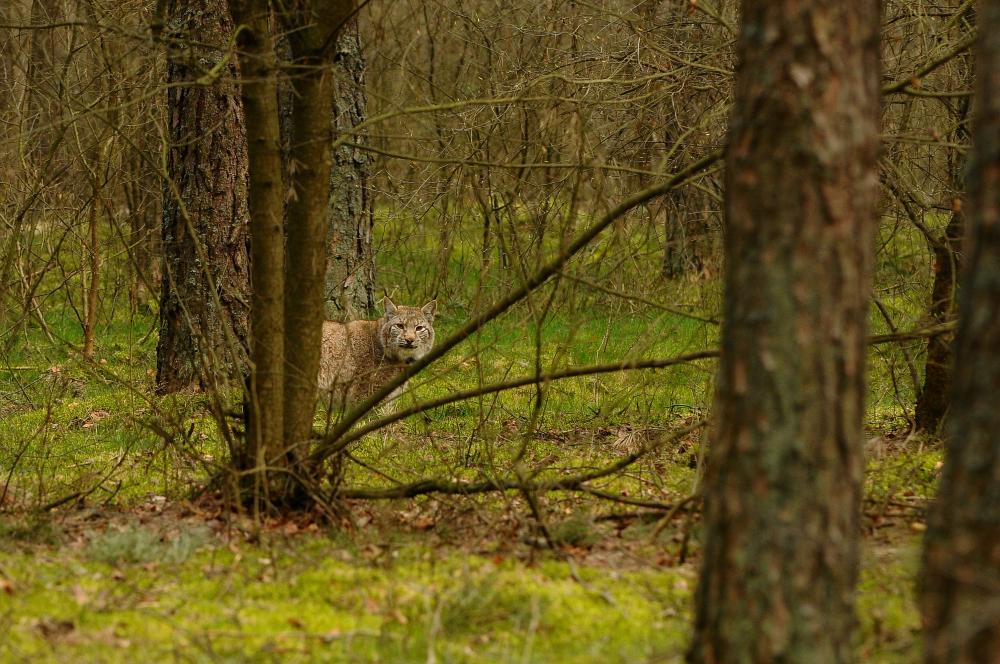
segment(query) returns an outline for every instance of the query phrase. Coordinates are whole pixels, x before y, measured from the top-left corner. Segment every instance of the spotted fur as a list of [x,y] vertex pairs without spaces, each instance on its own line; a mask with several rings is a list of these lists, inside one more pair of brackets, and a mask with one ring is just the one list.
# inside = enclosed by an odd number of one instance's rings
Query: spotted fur
[[[362,401],[404,371],[406,366],[420,359],[432,349],[435,337],[433,324],[436,311],[436,301],[432,301],[421,307],[396,306],[387,296],[383,301],[384,315],[379,319],[343,323],[324,321],[320,368],[318,379],[319,387],[335,405],[348,405]],[[406,383],[392,392],[387,401],[391,402],[406,388]]]

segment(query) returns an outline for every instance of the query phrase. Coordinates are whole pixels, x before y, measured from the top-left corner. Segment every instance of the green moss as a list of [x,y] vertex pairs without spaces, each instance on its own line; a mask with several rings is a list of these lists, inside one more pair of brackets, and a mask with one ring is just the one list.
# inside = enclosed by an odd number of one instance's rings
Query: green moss
[[858,591],[858,612],[860,617],[862,642],[860,652],[862,661],[889,664],[904,664],[921,661],[920,619],[915,600],[915,580],[919,567],[919,538],[912,536],[901,543],[890,545],[874,545],[866,548]]
[[[680,653],[685,636],[686,585],[677,585],[678,572],[628,572],[609,577],[599,570],[580,569],[575,577],[565,563],[549,562],[534,570],[512,562],[499,563],[453,551],[433,560],[404,560],[385,569],[340,559],[327,538],[311,537],[283,544],[280,556],[266,559],[263,549],[242,547],[235,553],[224,546],[205,550],[180,563],[115,567],[86,560],[80,553],[49,551],[3,555],[0,564],[15,584],[15,592],[4,600],[18,620],[10,622],[9,638],[0,647],[0,657],[19,655],[63,660],[84,657],[89,661],[128,661],[137,658],[167,659],[175,654],[212,653],[222,657],[306,660],[318,657],[346,658],[358,661],[425,661],[430,649],[444,661],[484,662],[517,660],[573,662],[645,660],[662,653]],[[57,634],[59,624],[67,625],[65,634]]]

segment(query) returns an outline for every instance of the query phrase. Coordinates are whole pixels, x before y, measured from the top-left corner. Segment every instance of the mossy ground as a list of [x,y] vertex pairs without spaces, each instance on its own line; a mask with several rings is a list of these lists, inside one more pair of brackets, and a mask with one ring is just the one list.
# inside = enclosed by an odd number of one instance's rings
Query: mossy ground
[[[332,524],[307,514],[258,523],[227,510],[212,493],[199,490],[227,453],[202,394],[154,398],[155,313],[108,312],[113,323],[99,329],[97,360],[84,363],[72,349],[79,341],[79,326],[70,308],[51,307],[46,332],[31,326],[0,364],[0,661],[681,662],[688,634],[700,538],[698,514],[678,509],[669,523],[658,523],[664,512],[579,494],[554,493],[537,497],[552,551],[523,497],[514,493],[350,503],[342,521]],[[704,418],[711,400],[714,363],[703,361],[659,371],[633,371],[560,381],[452,404],[368,436],[353,447],[346,484],[377,489],[421,479],[474,480],[511,477],[514,458],[542,478],[601,468],[680,426]],[[602,272],[602,245],[580,260],[580,275],[643,301],[595,295],[569,278],[543,290],[447,355],[403,402],[569,366],[671,356],[717,346],[718,283],[676,282],[666,292],[620,269]],[[858,599],[863,661],[905,663],[919,660],[918,619],[914,599],[923,508],[934,490],[941,455],[937,442],[904,435],[920,354],[921,342],[873,349],[869,365],[868,454],[863,567]],[[916,328],[927,295],[929,258],[910,229],[888,225],[882,231],[877,294],[892,322],[873,310],[873,332]],[[651,452],[625,472],[593,486],[633,501],[674,504],[691,494],[697,483],[700,431]],[[458,241],[448,263],[437,334],[446,336],[492,299],[482,289],[502,290],[518,281],[510,272],[477,270],[478,247]],[[439,257],[430,233],[425,248],[415,236],[380,254],[396,261],[379,266],[384,281],[401,284],[397,302],[417,303]],[[924,274],[905,289],[891,285]]]
[[[560,555],[514,547],[486,554],[433,540],[428,529],[371,527],[347,534],[294,527],[290,522],[268,524],[255,534],[222,524],[190,510],[168,506],[164,513],[74,514],[20,537],[40,537],[42,541],[6,540],[0,555],[5,591],[0,599],[0,626],[6,634],[0,648],[2,661],[258,661],[459,662],[680,662],[689,630],[691,595],[697,569],[691,562],[677,565],[645,543],[633,548],[630,535],[595,550],[567,548]],[[918,538],[899,529],[891,538],[867,538],[859,597],[863,662],[913,662],[919,654],[917,620],[912,593]],[[187,545],[176,545],[183,532],[200,532]],[[102,527],[111,530],[116,544],[110,545]]]
[[[526,504],[519,496],[437,497],[382,503],[351,503],[351,519],[334,526],[300,515],[291,520],[255,523],[228,514],[210,496],[188,500],[224,452],[200,395],[152,399],[148,341],[106,349],[106,365],[27,352],[18,361],[37,365],[5,383],[9,395],[21,385],[30,399],[12,397],[5,408],[3,433],[8,514],[0,520],[0,661],[47,661],[670,662],[681,661],[688,633],[698,554],[699,524],[682,512],[653,539],[658,524],[635,508],[576,495],[541,496],[547,527],[559,550],[546,551]],[[711,381],[710,364],[667,371],[566,381],[548,393],[538,425],[528,430],[532,389],[441,409],[361,441],[353,453],[378,474],[353,464],[347,478],[354,486],[384,486],[425,477],[473,479],[508,474],[511,458],[528,435],[524,464],[555,474],[603,465],[691,416],[705,404]],[[865,557],[859,599],[865,661],[913,662],[919,647],[913,589],[919,539],[920,507],[933,490],[940,453],[935,445],[880,433],[873,444],[867,484]],[[623,322],[572,326],[557,319],[542,331],[546,338],[574,338],[563,364],[580,364],[630,356],[675,354],[710,346],[714,332],[681,318],[670,321],[682,333],[644,339],[651,318],[636,317]],[[599,488],[636,498],[671,503],[685,497],[695,484],[698,436],[694,435],[658,451]],[[531,333],[507,328],[418,388],[420,398],[532,370]],[[22,511],[74,493],[82,494],[47,514]],[[546,347],[544,361],[555,367],[558,348]]]

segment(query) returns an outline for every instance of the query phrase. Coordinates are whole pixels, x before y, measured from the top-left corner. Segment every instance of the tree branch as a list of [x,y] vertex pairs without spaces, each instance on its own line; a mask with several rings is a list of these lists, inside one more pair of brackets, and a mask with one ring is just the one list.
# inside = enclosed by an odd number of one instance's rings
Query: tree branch
[[883,86],[881,91],[883,95],[887,95],[904,92],[911,92],[917,88],[912,87],[914,82],[917,81],[972,47],[978,39],[978,34],[974,32],[938,58],[931,60],[915,72],[892,83]]
[[678,171],[661,183],[638,192],[610,210],[566,247],[552,260],[506,297],[472,320],[396,378],[385,385],[372,396],[346,414],[330,434],[323,439],[310,456],[312,463],[318,463],[346,446],[340,439],[369,411],[384,400],[391,392],[488,323],[502,314],[560,271],[569,260],[592,241],[605,229],[630,210],[681,185],[689,179],[722,159],[722,150],[707,155]]

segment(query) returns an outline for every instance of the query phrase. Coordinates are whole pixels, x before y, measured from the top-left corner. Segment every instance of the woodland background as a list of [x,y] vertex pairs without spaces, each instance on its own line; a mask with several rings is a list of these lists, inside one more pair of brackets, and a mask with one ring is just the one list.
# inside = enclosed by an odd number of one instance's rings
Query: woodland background
[[[706,533],[701,504],[724,311],[724,150],[733,101],[741,7],[733,0],[493,2],[489,0],[330,3],[330,14],[308,22],[290,5],[238,0],[8,0],[0,10],[0,621],[3,658],[108,661],[148,658],[375,661],[678,661],[690,645],[693,596]],[[943,464],[966,217],[965,182],[972,135],[977,10],[972,0],[887,0],[881,3],[878,199],[868,314],[857,624],[844,607],[848,650],[864,661],[913,662],[923,653],[917,595],[921,541]],[[384,294],[412,306],[437,298],[439,357],[421,365],[395,414],[316,409],[310,321],[378,316]],[[981,570],[988,598],[998,583],[995,561]],[[807,491],[815,478],[788,477],[789,491]],[[996,618],[995,601],[972,609]]]

